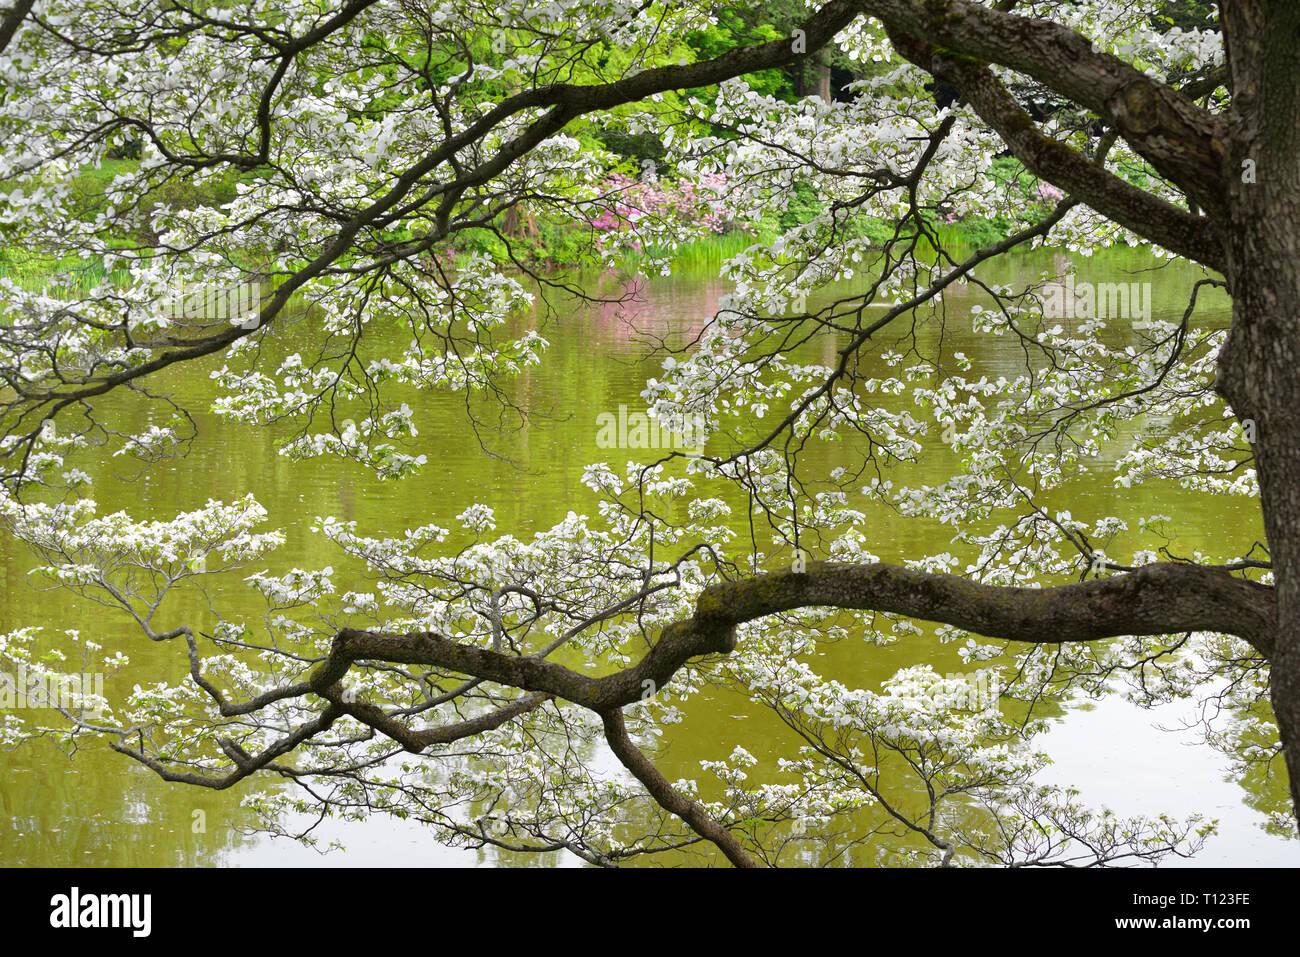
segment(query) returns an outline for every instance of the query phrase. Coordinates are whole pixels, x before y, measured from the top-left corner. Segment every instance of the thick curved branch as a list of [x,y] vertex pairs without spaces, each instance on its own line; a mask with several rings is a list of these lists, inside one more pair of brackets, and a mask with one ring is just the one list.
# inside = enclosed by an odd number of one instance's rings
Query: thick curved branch
[[1248,642],[1267,659],[1272,654],[1275,625],[1274,589],[1203,565],[1155,563],[1125,574],[1047,588],[989,586],[952,575],[925,572],[882,563],[863,565],[814,562],[802,573],[786,571],[710,586],[700,595],[693,618],[668,625],[651,651],[634,666],[603,677],[590,677],[544,659],[510,656],[421,631],[401,635],[345,629],[336,636],[328,659],[314,671],[309,683],[320,693],[331,695],[354,661],[371,660],[441,667],[515,688],[561,697],[603,715],[664,687],[691,658],[734,650],[736,625],[807,606],[870,610],[952,625],[987,637],[1041,644],[1087,641],[1127,635],[1157,635],[1194,631],[1234,634]]
[[923,39],[941,54],[954,53],[960,56],[1013,69],[1039,81],[1115,126],[1131,147],[1206,209],[1220,209],[1225,195],[1226,120],[1198,106],[1190,96],[1147,75],[1125,61],[1094,49],[1090,40],[1064,24],[1012,14],[964,0],[925,3],[920,0],[858,0],[859,10],[880,19],[890,32]]
[[1034,122],[986,64],[948,56],[925,42],[901,35],[890,36],[898,50],[916,65],[960,90],[983,121],[995,131],[1031,173],[1062,188],[1118,224],[1181,255],[1220,271],[1226,268],[1224,248],[1211,220],[1191,213],[1124,181],[1063,143],[1041,133]]
[[[221,779],[173,771],[162,762],[121,743],[111,747],[146,765],[166,780],[225,790],[349,714],[413,752],[495,728],[558,697],[599,713],[612,751],[658,803],[713,843],[738,867],[757,866],[732,834],[671,785],[627,736],[621,708],[663,688],[691,658],[734,650],[736,625],[807,606],[871,610],[953,625],[988,637],[1042,644],[1096,640],[1123,635],[1154,635],[1194,631],[1229,633],[1245,639],[1267,659],[1272,655],[1276,617],[1274,589],[1209,567],[1178,563],[1153,563],[1126,574],[1048,588],[988,586],[956,576],[919,571],[888,564],[861,565],[814,562],[804,572],[782,571],[742,581],[719,583],[704,589],[692,618],[667,625],[651,651],[634,666],[599,678],[589,677],[542,658],[511,656],[422,632],[400,635],[344,629],[336,636],[329,655],[305,683],[261,696],[261,702],[312,691],[328,701],[323,713],[253,757],[229,740],[220,742],[237,767]],[[435,666],[531,692],[501,709],[447,727],[413,730],[369,703],[353,701],[340,684],[353,663],[363,660]]]
[[1273,648],[1275,621],[1274,589],[1204,566],[1176,563],[1153,563],[1129,573],[1060,586],[1042,588],[981,585],[958,576],[919,571],[886,564],[862,565],[810,563],[805,574],[779,572],[748,581],[712,585],[701,598],[691,628],[706,630],[735,625],[780,612],[812,606],[880,611],[952,625],[987,637],[1041,644],[1086,641],[1126,635],[1156,635],[1192,631],[1205,631],[1237,635],[1268,657]]
[[[678,622],[664,629],[659,641],[636,665],[607,676],[594,678],[537,657],[517,657],[469,645],[429,632],[399,634],[343,629],[336,635],[328,659],[314,671],[309,682],[319,695],[330,697],[354,661],[368,660],[436,666],[518,689],[560,697],[601,714],[640,700],[646,691],[664,687],[689,659],[712,653],[729,653],[735,646],[731,627],[697,629]],[[705,622],[698,609],[692,625]]]

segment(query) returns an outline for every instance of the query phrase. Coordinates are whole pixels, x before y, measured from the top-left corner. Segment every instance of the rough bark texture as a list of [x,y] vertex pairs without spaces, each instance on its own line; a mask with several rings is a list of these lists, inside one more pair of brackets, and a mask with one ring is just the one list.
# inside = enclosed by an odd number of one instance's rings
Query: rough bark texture
[[[1273,563],[1277,596],[1277,632],[1271,666],[1271,696],[1283,741],[1293,797],[1300,820],[1300,414],[1300,212],[1300,5],[1288,0],[1223,3],[1222,14],[1233,89],[1231,154],[1226,158],[1224,177],[1229,203],[1226,276],[1233,301],[1233,319],[1228,344],[1220,358],[1219,389],[1241,419],[1253,419],[1256,429],[1255,453],[1266,534]],[[1244,182],[1242,164],[1254,160],[1257,182]]]
[[1157,563],[1129,573],[1044,589],[979,585],[958,576],[925,572],[888,564],[859,565],[812,562],[803,573],[784,571],[709,587],[700,595],[693,618],[667,626],[650,652],[635,665],[606,676],[592,677],[540,658],[511,656],[422,631],[401,635],[345,629],[336,636],[329,659],[312,674],[310,688],[335,700],[334,689],[355,661],[370,660],[438,667],[542,695],[563,698],[603,715],[641,699],[647,687],[663,688],[686,662],[706,654],[726,654],[734,648],[736,625],[802,607],[831,607],[880,611],[951,624],[988,637],[1044,644],[1092,640],[1123,635],[1161,635],[1199,630],[1235,634],[1252,643],[1266,657],[1272,652],[1273,589],[1195,564]]

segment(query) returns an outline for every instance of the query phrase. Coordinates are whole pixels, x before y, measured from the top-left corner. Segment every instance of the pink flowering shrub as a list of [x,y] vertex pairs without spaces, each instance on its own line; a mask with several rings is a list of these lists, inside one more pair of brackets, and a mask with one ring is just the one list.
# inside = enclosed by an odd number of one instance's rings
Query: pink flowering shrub
[[[722,174],[706,174],[697,182],[689,180],[670,181],[665,179],[647,180],[614,173],[602,182],[602,201],[606,204],[598,216],[586,220],[587,225],[597,231],[611,233],[635,230],[639,224],[660,226],[683,225],[708,232],[722,233],[726,219],[722,197],[726,179]],[[640,251],[641,242],[630,242],[631,247]]]
[[1048,183],[1040,183],[1037,190],[1037,197],[1039,202],[1055,204],[1064,198],[1064,194],[1062,190]]

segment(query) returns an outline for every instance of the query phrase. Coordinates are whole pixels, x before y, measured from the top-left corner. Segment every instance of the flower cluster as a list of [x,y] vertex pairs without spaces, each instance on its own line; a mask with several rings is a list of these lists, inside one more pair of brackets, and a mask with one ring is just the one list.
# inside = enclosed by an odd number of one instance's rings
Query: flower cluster
[[[703,174],[696,180],[681,178],[674,181],[656,178],[635,179],[624,174],[614,173],[605,179],[600,188],[602,205],[595,215],[586,220],[586,226],[601,232],[621,232],[635,229],[642,220],[684,223],[715,234],[722,232],[726,219],[723,202],[723,191],[726,184],[726,176],[718,173]],[[642,244],[634,240],[631,247],[639,250]]]

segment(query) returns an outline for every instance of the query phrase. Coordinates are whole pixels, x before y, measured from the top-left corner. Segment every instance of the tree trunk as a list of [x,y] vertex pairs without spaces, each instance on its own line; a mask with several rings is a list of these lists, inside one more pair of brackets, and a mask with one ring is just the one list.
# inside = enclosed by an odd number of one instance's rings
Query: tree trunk
[[1300,45],[1300,5],[1290,0],[1251,0],[1220,5],[1231,72],[1235,134],[1228,158],[1230,191],[1225,237],[1228,253],[1227,279],[1233,300],[1232,330],[1219,361],[1218,389],[1242,420],[1254,420],[1254,450],[1265,529],[1275,580],[1278,620],[1269,691],[1281,734],[1296,816],[1300,822],[1300,63],[1295,54]]
[[817,94],[826,103],[832,103],[831,66],[824,51],[817,64]]

